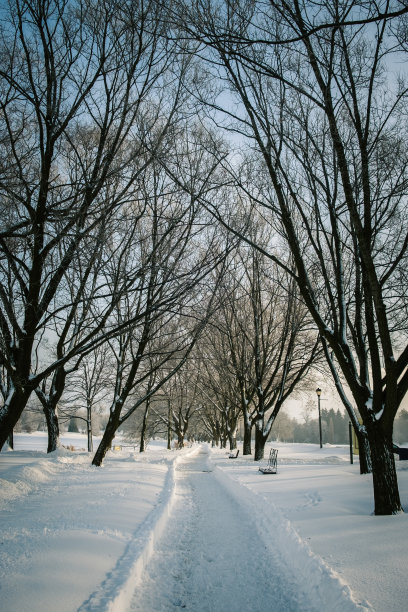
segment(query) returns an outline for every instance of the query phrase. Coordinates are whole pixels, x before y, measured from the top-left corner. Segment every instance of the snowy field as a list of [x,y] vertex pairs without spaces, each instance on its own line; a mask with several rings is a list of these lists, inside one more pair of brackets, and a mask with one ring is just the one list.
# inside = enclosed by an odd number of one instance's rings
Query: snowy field
[[[128,449],[109,453],[102,468],[91,467],[91,457],[84,450],[69,451],[63,448],[48,456],[44,434],[15,435],[15,451],[0,453],[0,611],[5,612],[88,612],[167,611],[183,609],[198,612],[229,609],[247,612],[286,612],[374,610],[378,612],[400,612],[408,608],[408,461],[397,461],[400,492],[406,514],[390,517],[373,517],[371,476],[360,476],[358,464],[350,465],[348,447],[273,443],[278,450],[278,475],[262,475],[251,458],[229,459],[225,450],[213,450],[204,444],[180,451],[166,451],[164,443],[151,442],[145,455]],[[78,434],[66,434],[61,443],[83,449],[87,440]]]

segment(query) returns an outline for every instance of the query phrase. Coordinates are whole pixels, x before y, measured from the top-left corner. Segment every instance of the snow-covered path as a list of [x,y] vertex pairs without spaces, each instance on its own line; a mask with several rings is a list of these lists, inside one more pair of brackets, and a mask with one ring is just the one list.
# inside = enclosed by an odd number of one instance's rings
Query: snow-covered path
[[203,612],[237,607],[253,612],[271,610],[291,612],[316,610],[316,606],[307,601],[307,596],[295,580],[294,571],[287,567],[277,551],[273,554],[266,548],[245,508],[234,500],[214,475],[208,462],[208,451],[204,446],[197,454],[184,458],[176,467],[176,498],[170,514],[165,532],[156,544],[155,551],[134,594],[130,610],[139,612],[170,611],[182,608],[194,612]]

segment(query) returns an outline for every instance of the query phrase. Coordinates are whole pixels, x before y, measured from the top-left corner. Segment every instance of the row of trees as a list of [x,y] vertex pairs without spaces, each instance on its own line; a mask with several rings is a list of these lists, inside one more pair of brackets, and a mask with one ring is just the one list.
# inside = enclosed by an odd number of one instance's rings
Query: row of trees
[[[241,359],[240,403],[245,407],[247,434],[255,422],[258,433],[256,455],[260,459],[273,419],[264,427],[265,412],[274,405],[274,416],[314,360],[303,347],[298,356],[295,339],[304,317],[293,295],[286,312],[281,312],[285,289],[274,290],[272,277],[264,289],[265,266],[254,250],[250,259],[242,254],[237,278],[225,276],[232,239],[209,221],[209,214],[200,202],[228,182],[218,160],[226,156],[225,145],[195,119],[198,104],[187,93],[196,76],[195,58],[180,36],[172,40],[166,34],[170,17],[159,1],[118,3],[55,2],[12,2],[2,30],[2,135],[2,208],[4,223],[1,236],[2,260],[2,387],[4,403],[0,415],[1,446],[17,423],[34,392],[42,405],[49,432],[48,452],[57,448],[59,429],[57,407],[81,402],[86,406],[89,443],[91,449],[91,409],[103,387],[109,402],[109,418],[93,463],[100,465],[119,427],[172,379],[189,357],[211,315],[224,300],[232,301],[241,283],[241,321],[248,315],[254,321],[246,340],[251,351],[248,363]],[[211,400],[225,407],[226,396],[219,398],[213,388]],[[298,373],[288,375],[293,361],[298,360]],[[224,333],[230,334],[224,306]],[[229,404],[236,403],[230,388]],[[253,272],[248,276],[244,267],[249,265]],[[257,409],[248,408],[254,400]]]
[[150,410],[150,400],[160,393],[171,399],[171,385],[183,382],[173,401],[173,422],[182,433],[181,404],[195,406],[200,398],[208,432],[219,437],[220,418],[233,446],[240,414],[245,424],[244,453],[251,452],[251,430],[255,428],[255,459],[259,459],[282,404],[306,380],[312,366],[321,367],[322,355],[359,438],[361,471],[372,470],[376,514],[391,514],[401,511],[392,447],[393,422],[408,387],[406,264],[408,243],[407,214],[406,82],[394,69],[406,54],[408,7],[401,0],[362,3],[358,0],[308,1],[223,0],[95,2],[91,0],[11,0],[3,15],[0,38],[0,172],[1,376],[0,445],[8,438],[34,392],[43,406],[52,450],[58,439],[57,405],[75,400],[66,383],[80,372],[86,378],[92,406],[92,381],[106,374],[109,419],[93,463],[100,465],[117,429],[137,410]]
[[[228,435],[229,425],[220,411],[218,422],[218,434],[216,438],[212,436],[212,429],[208,427],[208,413],[205,406],[205,396],[188,405],[185,397],[175,411],[174,406],[179,404],[174,393],[172,397],[158,396],[134,413],[124,424],[120,431],[129,444],[137,446],[141,453],[145,451],[150,440],[158,438],[168,439],[171,449],[175,443],[181,448],[186,441],[201,440],[233,450],[239,442],[244,440],[244,429],[242,415],[238,422],[235,444],[230,441]],[[319,443],[319,425],[315,402],[308,402],[309,408],[298,418],[293,418],[283,409],[276,418],[269,440],[299,443]],[[349,419],[347,413],[331,408],[321,410],[322,439],[324,444],[349,444]],[[40,407],[32,405],[25,410],[17,426],[15,431],[28,433],[47,430],[44,414]],[[61,432],[86,432],[88,421],[84,406],[73,412],[71,407],[67,412],[59,411],[59,421]],[[406,445],[408,441],[408,411],[403,409],[397,415],[394,425],[394,441],[398,444]],[[106,424],[107,414],[94,406],[92,411],[91,430],[93,435],[99,436]]]
[[[280,235],[292,254],[294,264],[293,279],[318,330],[331,374],[359,437],[360,448],[368,450],[359,457],[364,470],[372,469],[376,515],[401,512],[392,446],[393,422],[408,385],[408,349],[406,331],[407,188],[406,106],[408,91],[404,74],[397,71],[398,63],[406,59],[406,2],[323,1],[315,5],[305,1],[201,2],[181,4],[191,40],[199,40],[206,67],[219,87],[207,91],[215,121],[240,134],[252,150],[246,173],[237,173],[235,164],[226,168],[248,196],[248,211],[255,209],[269,227]],[[215,209],[211,200],[206,205],[232,231],[254,244],[252,238],[227,209]],[[225,108],[219,94],[228,90],[233,102]],[[270,257],[276,260],[276,253],[267,250]]]
[[[193,62],[191,54],[176,53],[176,45],[165,36],[165,9],[158,1],[122,3],[77,1],[17,1],[9,3],[1,28],[1,204],[1,389],[4,402],[0,412],[0,447],[6,441],[34,392],[42,403],[49,430],[49,452],[56,447],[58,436],[57,405],[62,401],[68,377],[82,369],[83,376],[94,375],[103,358],[112,370],[110,418],[93,463],[100,465],[118,427],[180,367],[197,340],[211,308],[212,280],[208,273],[224,259],[229,243],[205,221],[206,212],[197,206],[197,198],[179,187],[179,174],[190,183],[193,194],[203,194],[209,187],[213,166],[206,160],[205,131],[190,118],[195,106],[185,98]],[[91,380],[87,380],[90,403],[94,400]],[[98,353],[91,375],[88,361]],[[165,160],[170,171],[165,171],[158,159]]]
[[220,436],[220,418],[224,420],[231,448],[235,448],[238,421],[242,416],[244,424],[244,454],[251,454],[251,433],[255,428],[255,461],[263,458],[265,444],[277,416],[286,399],[306,380],[312,365],[317,363],[321,350],[316,331],[298,295],[290,276],[255,249],[242,247],[235,253],[233,269],[226,272],[220,287],[220,307],[208,326],[205,340],[199,346],[201,362],[199,381],[206,398],[206,419],[207,429],[213,439],[218,440]]

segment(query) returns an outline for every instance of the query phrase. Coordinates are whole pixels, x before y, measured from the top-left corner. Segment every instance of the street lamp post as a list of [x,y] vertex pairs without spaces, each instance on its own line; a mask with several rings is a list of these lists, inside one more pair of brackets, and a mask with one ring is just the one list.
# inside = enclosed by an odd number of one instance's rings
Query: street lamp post
[[318,408],[319,428],[319,432],[320,448],[322,448],[322,435],[321,418],[320,399],[321,393],[321,389],[318,387],[316,390],[316,392],[318,400]]

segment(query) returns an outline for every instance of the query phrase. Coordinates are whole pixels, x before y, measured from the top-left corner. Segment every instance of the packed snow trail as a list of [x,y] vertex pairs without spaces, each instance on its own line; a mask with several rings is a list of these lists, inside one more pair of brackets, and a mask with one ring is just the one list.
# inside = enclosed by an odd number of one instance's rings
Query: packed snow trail
[[202,448],[199,453],[181,460],[176,469],[176,498],[163,536],[157,543],[152,557],[133,596],[130,610],[141,612],[168,612],[182,608],[194,612],[201,612],[237,608],[244,611],[307,612],[316,610],[298,584],[292,570],[277,555],[273,557],[260,538],[250,516],[230,495],[214,475],[209,467],[207,449]]

